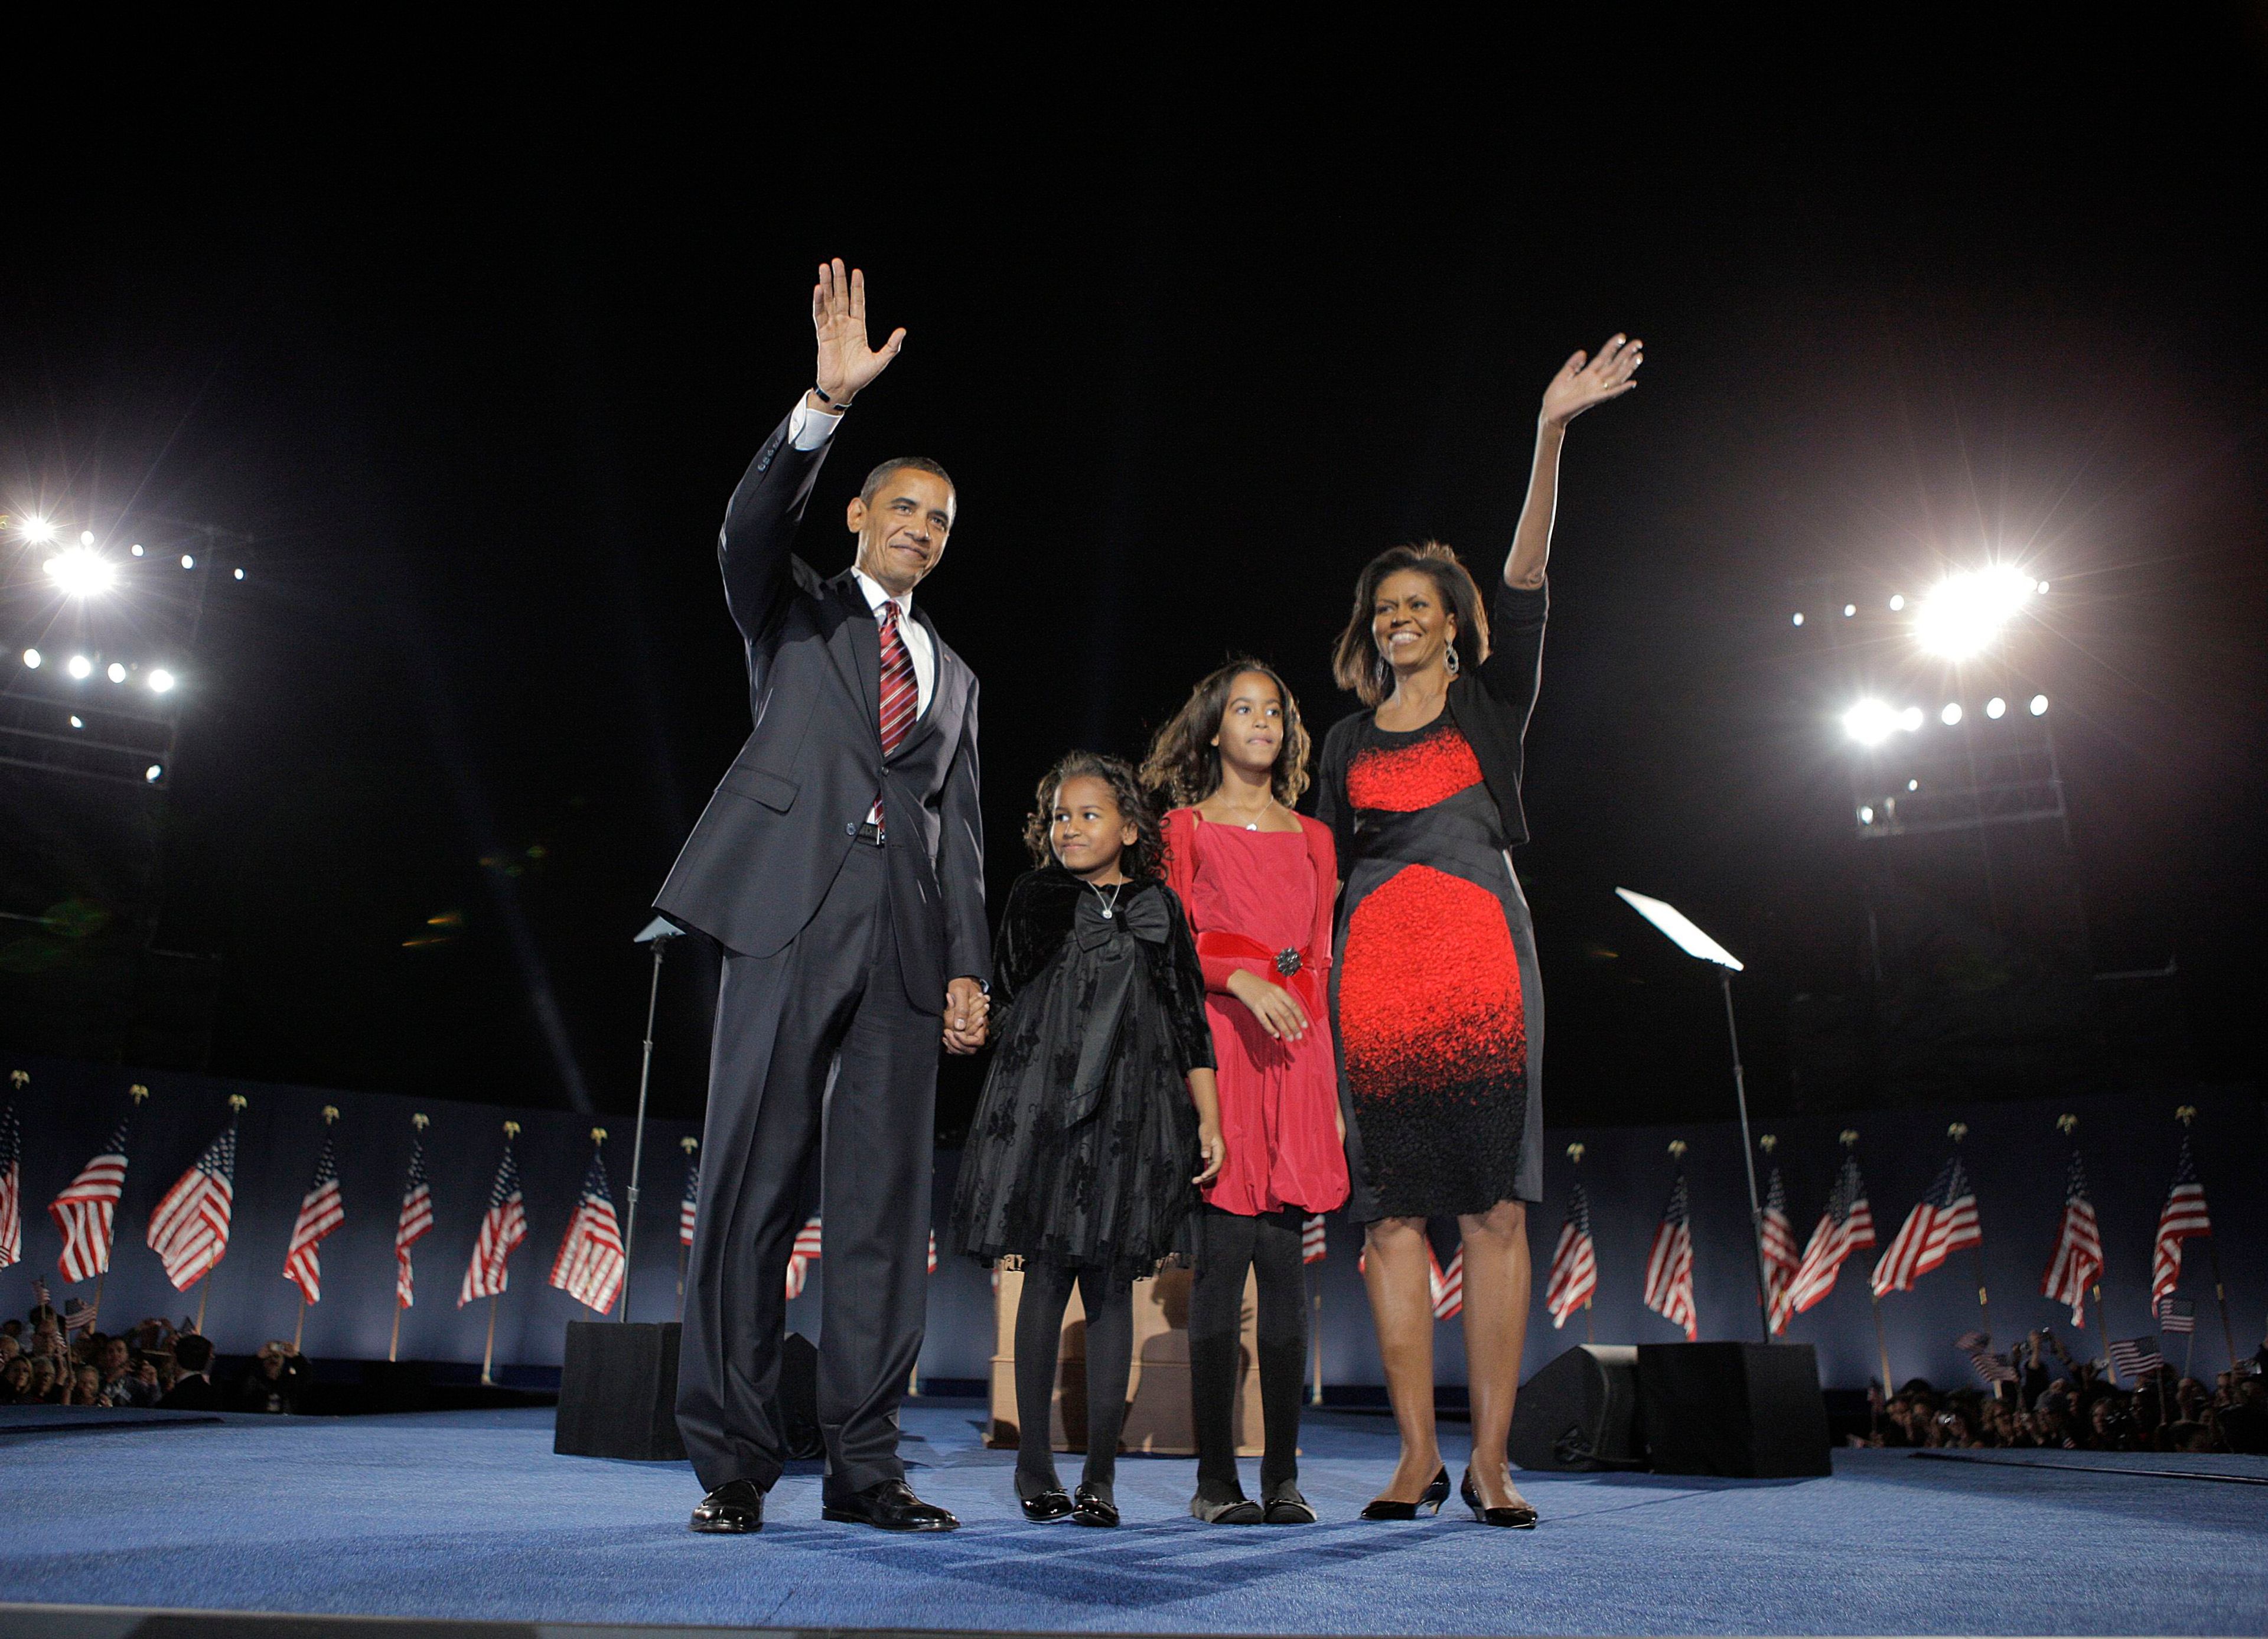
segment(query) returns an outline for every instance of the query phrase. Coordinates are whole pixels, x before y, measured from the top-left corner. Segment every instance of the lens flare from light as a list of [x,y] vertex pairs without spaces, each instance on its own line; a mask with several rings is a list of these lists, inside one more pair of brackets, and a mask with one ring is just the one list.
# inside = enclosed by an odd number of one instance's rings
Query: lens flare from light
[[164,694],[172,690],[176,681],[173,674],[165,668],[152,669],[147,679],[147,687],[155,694]]
[[83,680],[90,676],[93,669],[92,662],[84,655],[74,655],[68,663],[67,669],[70,676],[76,679]]
[[2043,716],[2049,708],[2048,697],[2043,694],[2035,695],[2028,705],[2030,714],[2036,717]]
[[1851,739],[1863,745],[1871,746],[1880,745],[1904,724],[1904,715],[1872,697],[1857,702],[1841,717],[1842,725]]
[[113,662],[107,666],[106,674],[114,684],[124,683],[128,674],[126,666],[122,663]]
[[35,648],[28,648],[23,651],[22,663],[28,669],[37,670],[43,665],[44,658],[40,650]]
[[115,569],[98,553],[83,548],[68,550],[46,561],[45,571],[67,595],[84,598],[108,588],[115,578]]
[[2007,711],[2007,702],[2000,697],[1995,696],[1987,701],[1985,713],[1988,718],[1996,721],[2001,718]]
[[22,533],[26,540],[33,543],[45,543],[55,540],[56,533],[55,526],[48,520],[35,517],[26,519],[22,528]]
[[1963,708],[1957,702],[1948,702],[1942,709],[1940,715],[1941,722],[1948,727],[1956,725],[1963,719]]
[[1982,652],[2038,591],[2038,584],[2028,575],[2008,565],[1953,574],[1922,598],[1913,619],[1917,638],[1925,650],[1945,658],[1962,661]]

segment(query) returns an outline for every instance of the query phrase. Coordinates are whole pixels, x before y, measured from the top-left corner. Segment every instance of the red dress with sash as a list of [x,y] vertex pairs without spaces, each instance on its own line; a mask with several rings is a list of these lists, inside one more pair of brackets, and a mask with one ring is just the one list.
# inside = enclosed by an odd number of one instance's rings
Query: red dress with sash
[[[1296,1208],[1311,1214],[1336,1209],[1347,1199],[1350,1180],[1337,1126],[1337,1087],[1328,1002],[1336,864],[1334,837],[1327,827],[1301,816],[1300,833],[1258,831],[1207,822],[1192,809],[1179,808],[1165,815],[1167,881],[1186,907],[1197,940],[1214,1040],[1226,1165],[1204,1194],[1210,1205],[1246,1216]],[[1298,1043],[1277,1040],[1227,989],[1230,976],[1241,969],[1287,989],[1307,1015],[1311,1027]]]

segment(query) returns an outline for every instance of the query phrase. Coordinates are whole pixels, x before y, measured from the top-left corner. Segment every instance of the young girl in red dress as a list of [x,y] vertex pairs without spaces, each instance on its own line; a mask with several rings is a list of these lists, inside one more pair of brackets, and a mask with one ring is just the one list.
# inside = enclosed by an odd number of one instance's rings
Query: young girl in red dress
[[[1214,1043],[1226,1164],[1198,1213],[1189,1328],[1192,1395],[1200,1465],[1191,1514],[1211,1524],[1311,1524],[1316,1516],[1298,1488],[1296,1455],[1307,1347],[1307,1307],[1301,1251],[1304,1218],[1340,1206],[1349,1192],[1326,996],[1336,871],[1333,834],[1291,808],[1307,783],[1308,742],[1291,693],[1268,666],[1239,659],[1204,680],[1152,744],[1143,777],[1179,804],[1164,817],[1167,881],[1188,909],[1201,963]],[[1258,1356],[1265,1435],[1259,1502],[1246,1498],[1238,1475],[1233,1430],[1242,1297],[1248,1268],[1258,1277]]]

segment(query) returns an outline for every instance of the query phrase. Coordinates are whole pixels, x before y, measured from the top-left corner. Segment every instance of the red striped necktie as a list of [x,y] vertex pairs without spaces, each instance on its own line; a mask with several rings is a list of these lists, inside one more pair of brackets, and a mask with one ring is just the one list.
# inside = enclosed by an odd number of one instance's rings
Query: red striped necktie
[[[918,692],[912,662],[900,629],[901,610],[895,599],[887,599],[880,612],[880,735],[885,759],[894,753],[914,722],[917,711]],[[878,796],[874,813],[879,834],[881,825],[881,805]]]

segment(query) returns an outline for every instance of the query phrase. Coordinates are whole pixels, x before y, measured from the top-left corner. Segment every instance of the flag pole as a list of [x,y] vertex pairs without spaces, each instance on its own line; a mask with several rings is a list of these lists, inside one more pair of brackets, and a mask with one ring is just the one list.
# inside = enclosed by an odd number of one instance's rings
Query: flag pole
[[1594,1320],[1593,1313],[1593,1303],[1591,1298],[1587,1297],[1584,1300],[1584,1308],[1586,1315],[1586,1345],[1594,1343]]
[[[1984,1324],[1980,1328],[1989,1336],[1989,1306],[1980,1227],[1977,1242],[1972,1249],[1977,1270],[1977,1291],[1981,1319]],[[1948,1125],[1948,1135],[1957,1147],[1963,1143],[1969,1129],[1965,1122],[1956,1121]],[[1974,1189],[1973,1180],[1970,1187]]]
[[[2217,1240],[2209,1231],[2206,1235],[2217,1301],[2224,1330],[2224,1339],[2231,1368],[2235,1368],[2236,1362],[2232,1327],[2229,1319],[2223,1280],[2218,1257]],[[2176,1108],[2176,1117],[2186,1131],[2192,1124],[2198,1112],[2193,1105],[2182,1105]]]
[[667,944],[682,931],[659,916],[637,938],[652,944],[653,953],[647,1018],[643,1045],[631,1162],[627,1187],[627,1212],[622,1224],[623,1270],[619,1320],[627,1324],[633,1246],[640,1189],[643,1146],[660,977]]
[[1870,1287],[1870,1297],[1877,1338],[1885,1399],[1893,1393],[1887,1349],[1886,1335],[1881,1311],[1879,1296],[1873,1294]]
[[398,1299],[394,1305],[389,1345],[388,1362],[393,1364],[398,1358],[399,1326],[401,1308]]
[[492,1385],[492,1367],[494,1338],[497,1300],[497,1295],[490,1293],[486,1341],[480,1383],[483,1385]]
[[307,1303],[303,1290],[300,1298],[292,1348],[295,1355],[299,1353],[304,1333],[304,1323],[307,1306]]

